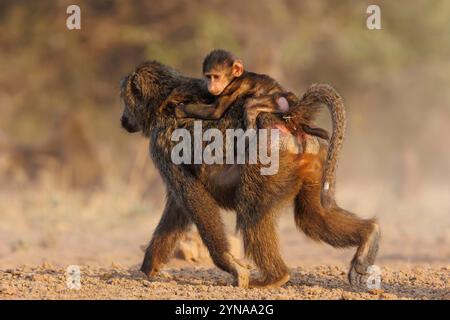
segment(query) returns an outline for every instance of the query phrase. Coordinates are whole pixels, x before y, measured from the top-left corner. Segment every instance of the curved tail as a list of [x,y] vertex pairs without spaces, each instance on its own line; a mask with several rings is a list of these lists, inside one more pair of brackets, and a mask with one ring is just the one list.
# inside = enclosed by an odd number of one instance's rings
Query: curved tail
[[306,92],[300,100],[298,107],[292,109],[291,117],[298,116],[303,123],[311,123],[324,104],[328,107],[331,117],[333,126],[332,131],[332,135],[329,144],[326,161],[322,178],[321,201],[323,207],[328,208],[334,203],[335,182],[335,178],[337,167],[338,157],[341,150],[344,138],[346,126],[346,115],[342,97],[338,93],[333,87],[325,84],[313,84]]

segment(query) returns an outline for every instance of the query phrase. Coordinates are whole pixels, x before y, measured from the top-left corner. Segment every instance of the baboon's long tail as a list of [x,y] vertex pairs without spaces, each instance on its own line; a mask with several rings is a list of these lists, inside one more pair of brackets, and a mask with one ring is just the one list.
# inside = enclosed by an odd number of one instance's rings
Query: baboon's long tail
[[299,121],[304,121],[304,123],[311,123],[324,104],[328,107],[331,117],[333,126],[331,139],[329,145],[322,181],[321,198],[321,203],[325,208],[329,208],[334,201],[335,183],[335,178],[339,153],[342,147],[346,126],[346,117],[345,110],[342,98],[334,88],[329,85],[323,84],[313,84],[306,92],[301,99],[299,105],[293,109],[291,115],[295,118],[296,114],[300,117]]

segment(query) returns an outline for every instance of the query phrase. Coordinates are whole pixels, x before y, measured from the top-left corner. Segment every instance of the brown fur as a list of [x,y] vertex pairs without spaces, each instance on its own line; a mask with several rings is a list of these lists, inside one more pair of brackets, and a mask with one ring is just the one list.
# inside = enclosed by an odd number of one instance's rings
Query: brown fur
[[[182,105],[177,106],[175,114],[179,118],[193,118],[207,120],[218,120],[226,113],[228,109],[240,99],[245,100],[244,106],[246,118],[246,127],[256,129],[256,121],[259,114],[263,112],[270,113],[284,113],[281,110],[277,100],[282,97],[287,99],[292,106],[298,103],[298,98],[292,93],[287,91],[275,80],[268,75],[255,73],[245,70],[241,61],[232,53],[224,50],[219,49],[211,51],[205,58],[203,64],[203,74],[211,87],[208,87],[211,93],[218,88],[224,88],[218,95],[216,100],[211,105],[199,104]],[[311,128],[312,123],[312,119],[304,120],[297,116],[296,122],[299,128],[292,128],[288,125],[287,127],[296,135],[299,131],[324,138],[328,140],[328,134],[325,129],[317,128]],[[166,100],[173,101],[176,97],[176,92]],[[335,128],[344,124],[338,123],[332,123]],[[210,79],[213,74],[218,80]],[[333,121],[341,118],[333,117]],[[333,112],[337,111],[333,109],[329,110]],[[238,70],[235,69],[238,63]],[[289,104],[285,106],[289,109]]]
[[[313,127],[314,118],[322,103],[328,107],[332,118],[333,130],[324,171],[321,192],[321,204],[328,209],[334,201],[335,187],[335,175],[339,155],[342,145],[345,132],[346,119],[342,99],[334,89],[325,85],[312,86],[302,98],[302,103],[292,92],[288,92],[275,80],[267,75],[247,71],[240,60],[233,53],[219,49],[211,51],[205,58],[203,64],[204,77],[214,75],[218,80],[207,79],[210,91],[219,88],[223,88],[212,105],[200,104],[181,105],[176,108],[176,114],[177,118],[220,119],[228,109],[240,99],[245,100],[243,106],[245,110],[246,128],[256,129],[256,121],[260,113],[281,113],[279,99],[285,99],[288,110],[284,110],[286,119],[288,119],[286,126],[290,132],[304,140],[306,134],[318,136],[324,138],[328,138],[328,132],[323,129]],[[169,96],[168,101],[174,100],[175,95]],[[239,70],[234,70],[237,64]]]
[[[289,280],[289,270],[280,255],[275,225],[278,212],[287,204],[296,202],[295,218],[300,228],[310,235],[338,247],[353,245],[359,246],[349,274],[353,284],[361,281],[360,276],[365,274],[366,265],[373,262],[376,252],[378,227],[373,221],[363,220],[348,214],[333,204],[331,209],[322,208],[320,204],[320,185],[316,188],[307,188],[311,181],[321,180],[323,159],[316,155],[311,157],[286,150],[280,150],[280,171],[272,176],[260,175],[260,165],[240,165],[240,178],[236,183],[226,187],[217,185],[214,178],[219,172],[230,169],[224,165],[176,165],[171,162],[170,154],[175,142],[171,141],[171,133],[178,128],[193,129],[193,119],[175,119],[171,104],[165,100],[176,91],[175,103],[210,103],[211,98],[201,80],[185,77],[168,67],[151,60],[141,65],[122,82],[121,93],[125,106],[121,121],[124,128],[131,132],[142,131],[150,140],[150,154],[167,187],[167,201],[165,210],[146,252],[141,270],[148,275],[153,275],[171,256],[174,244],[190,223],[195,223],[215,265],[232,274],[237,285],[244,287],[248,285],[248,270],[229,253],[229,246],[219,211],[219,207],[235,210],[237,215],[237,229],[242,233],[245,253],[252,258],[261,273],[261,278],[250,281],[250,286],[278,286]],[[242,103],[235,103],[220,121],[203,121],[203,130],[215,127],[223,131],[228,128],[244,128]],[[261,118],[263,127],[271,128],[285,125],[284,121],[271,114],[264,114]],[[354,227],[351,231],[346,224]],[[321,154],[328,148],[323,147]]]
[[[345,110],[341,96],[331,86],[320,84],[311,86],[303,96],[300,101],[291,108],[288,115],[294,123],[311,123],[322,105],[326,105],[328,108],[332,117],[333,130],[326,156],[324,171],[321,183],[321,205],[328,209],[334,204],[335,184],[338,159],[342,146],[345,134],[346,124],[346,119]],[[325,184],[329,185],[328,191],[324,188]]]
[[320,200],[320,187],[322,179],[322,167],[325,162],[326,154],[325,149],[322,145],[319,154],[303,154],[301,162],[301,178],[303,182],[302,188],[295,200],[294,216],[297,227],[312,239],[330,244],[335,247],[344,248],[358,246],[358,250],[352,262],[352,268],[349,273],[349,279],[352,284],[360,282],[361,278],[368,266],[373,264],[378,250],[378,243],[380,235],[380,231],[376,220],[372,219],[360,219],[354,214],[341,208],[335,203],[331,208],[327,209],[322,206]]

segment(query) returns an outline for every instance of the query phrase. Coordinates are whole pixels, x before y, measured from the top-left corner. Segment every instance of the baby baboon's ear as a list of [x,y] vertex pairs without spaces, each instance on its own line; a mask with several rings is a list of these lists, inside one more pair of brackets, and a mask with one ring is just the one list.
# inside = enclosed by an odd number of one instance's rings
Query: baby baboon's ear
[[244,68],[243,64],[241,60],[236,60],[233,62],[232,69],[232,75],[235,77],[239,77],[243,74],[244,70]]

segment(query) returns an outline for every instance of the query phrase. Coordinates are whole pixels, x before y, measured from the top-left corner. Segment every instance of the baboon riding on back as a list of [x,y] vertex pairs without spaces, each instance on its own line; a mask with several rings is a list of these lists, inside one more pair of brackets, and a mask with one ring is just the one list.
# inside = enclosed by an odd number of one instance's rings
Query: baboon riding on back
[[[328,154],[328,144],[309,143],[293,152],[291,148],[281,148],[279,152],[279,171],[273,175],[260,175],[261,164],[240,164],[238,179],[223,186],[213,177],[229,168],[223,164],[174,164],[171,159],[171,152],[176,143],[171,138],[174,131],[181,128],[193,132],[195,118],[176,118],[175,112],[177,104],[212,104],[214,100],[203,80],[186,77],[169,67],[154,61],[142,63],[121,82],[121,97],[125,106],[121,119],[122,126],[129,132],[142,132],[150,141],[150,155],[166,186],[167,192],[166,204],[160,221],[147,248],[141,269],[147,276],[153,276],[168,261],[179,238],[194,223],[216,266],[233,275],[236,285],[243,287],[271,287],[283,285],[289,280],[289,270],[280,255],[276,226],[277,214],[287,205],[294,204],[294,214],[296,225],[307,235],[316,240],[325,242],[335,247],[358,247],[349,270],[349,279],[352,284],[361,283],[369,265],[373,264],[378,249],[379,227],[373,219],[361,219],[338,206],[333,199],[329,207],[322,206],[321,199],[323,170]],[[322,104],[342,104],[342,100],[335,90],[327,85],[314,85],[298,100],[282,115],[292,121],[313,121]],[[260,271],[260,278],[249,280],[249,271],[240,261],[230,254],[229,246],[220,214],[219,208],[234,210],[237,216],[237,228],[242,235],[246,255],[252,259]],[[218,121],[203,121],[203,130],[216,127],[223,132],[227,129],[246,128],[245,113],[242,99],[231,105]],[[258,117],[258,128],[288,128],[287,122],[277,113],[261,113]],[[299,137],[307,137],[307,134],[294,136],[287,130],[282,130],[280,146],[287,145],[292,142],[299,143]],[[317,138],[307,138],[317,142]]]

